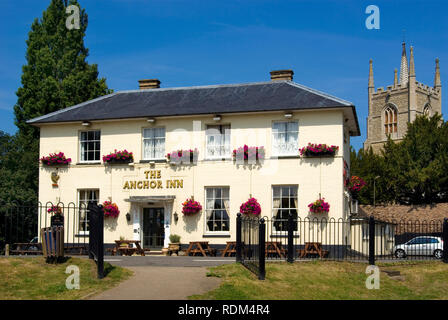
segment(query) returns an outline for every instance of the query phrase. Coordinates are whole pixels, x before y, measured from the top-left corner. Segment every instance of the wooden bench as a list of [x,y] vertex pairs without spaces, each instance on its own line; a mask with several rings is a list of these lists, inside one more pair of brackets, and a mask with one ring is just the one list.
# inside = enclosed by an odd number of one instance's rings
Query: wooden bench
[[187,250],[186,253],[187,256],[191,254],[194,256],[198,253],[202,254],[203,256],[207,256],[207,254],[211,255],[212,256],[216,256],[216,254],[217,250],[215,248],[211,248],[209,245],[208,241],[196,241],[194,242],[190,242]]
[[139,240],[115,240],[116,245],[114,249],[111,250],[112,255],[119,253],[123,255],[131,256],[136,253],[142,255],[140,256],[145,256],[145,251],[141,248]]
[[39,255],[42,254],[42,244],[40,243],[15,243],[11,246],[15,249],[10,250],[10,254],[16,254],[20,255],[33,254]]
[[88,244],[73,244],[71,245],[65,245],[64,247],[64,251],[71,254],[78,255],[86,255],[88,251]]
[[284,248],[283,247],[281,242],[277,242],[273,241],[275,242],[266,242],[265,245],[265,255],[266,257],[271,256],[277,256],[281,258],[285,257],[287,253],[287,250]]
[[316,255],[320,257],[320,258],[324,258],[328,257],[329,253],[329,251],[327,250],[323,250],[322,245],[321,243],[317,242],[305,242],[305,248],[303,249],[298,249],[297,251],[300,259],[301,258],[307,257],[311,255]]
[[222,252],[221,256],[223,257],[227,256],[226,255],[230,257],[232,254],[236,254],[236,241],[228,241],[227,240],[226,245],[225,249]]

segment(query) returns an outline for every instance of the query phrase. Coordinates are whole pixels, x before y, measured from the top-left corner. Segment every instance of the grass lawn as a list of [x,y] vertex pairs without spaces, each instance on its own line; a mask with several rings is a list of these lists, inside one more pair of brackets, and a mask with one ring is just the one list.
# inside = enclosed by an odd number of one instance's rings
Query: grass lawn
[[[44,257],[34,257],[32,258],[0,258],[0,300],[39,299],[50,299],[67,300],[88,298],[95,293],[99,293],[116,285],[123,280],[132,275],[132,271],[105,263],[105,270],[107,274],[104,278],[100,280],[96,278],[96,265],[91,259],[71,258],[64,263],[58,264],[46,264]],[[67,277],[71,275],[64,272],[69,265],[75,265],[79,267],[80,273],[80,290],[68,290],[65,284]]]
[[[266,280],[262,281],[244,267],[238,264],[227,265],[211,268],[208,276],[217,276],[223,280],[219,288],[202,295],[191,296],[190,299],[211,299],[215,300],[226,299],[249,299],[254,300],[258,299],[275,300],[330,299],[448,299],[448,265],[438,261],[385,264],[378,264],[380,271],[380,289],[366,289],[365,282],[368,276],[365,272],[367,264],[346,262],[312,261],[313,262],[281,263],[266,263]],[[390,276],[383,271],[400,271],[400,276]]]

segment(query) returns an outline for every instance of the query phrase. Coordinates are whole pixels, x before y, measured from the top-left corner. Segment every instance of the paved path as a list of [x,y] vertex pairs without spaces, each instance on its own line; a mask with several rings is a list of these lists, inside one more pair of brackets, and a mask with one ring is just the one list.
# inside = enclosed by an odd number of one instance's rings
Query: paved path
[[135,272],[133,277],[123,282],[115,287],[89,299],[96,300],[182,300],[193,294],[201,294],[209,291],[219,286],[220,282],[219,278],[211,277],[207,277],[208,267],[215,266],[223,264],[234,263],[235,258],[195,257],[167,257],[161,256],[129,257],[117,256],[111,257],[107,256],[104,260],[112,264],[125,267]]

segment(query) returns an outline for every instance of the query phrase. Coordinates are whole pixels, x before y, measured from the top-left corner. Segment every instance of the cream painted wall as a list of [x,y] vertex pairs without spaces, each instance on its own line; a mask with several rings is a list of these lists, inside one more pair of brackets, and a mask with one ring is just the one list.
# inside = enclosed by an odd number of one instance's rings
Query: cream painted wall
[[[335,158],[271,158],[272,121],[285,121],[283,113],[262,113],[243,115],[224,115],[219,124],[231,124],[231,150],[246,144],[250,146],[265,146],[267,159],[259,166],[237,165],[231,160],[205,160],[205,129],[207,124],[217,124],[209,116],[199,117],[182,117],[158,119],[153,126],[142,120],[131,120],[92,122],[89,130],[101,130],[101,156],[116,150],[126,149],[134,153],[134,165],[79,164],[79,132],[87,129],[79,123],[45,125],[41,127],[40,157],[59,151],[72,158],[72,164],[66,168],[59,168],[59,188],[52,187],[50,176],[56,168],[40,167],[39,198],[42,203],[49,201],[66,203],[77,202],[77,190],[82,189],[99,189],[100,202],[111,200],[117,204],[121,212],[117,219],[106,218],[105,242],[110,243],[122,236],[128,239],[141,237],[133,231],[140,225],[142,206],[125,202],[130,196],[172,195],[176,197],[167,213],[166,245],[170,234],[180,234],[182,243],[204,239],[213,244],[235,239],[235,218],[241,204],[248,199],[251,193],[262,205],[262,215],[271,217],[272,199],[271,191],[273,185],[298,185],[298,210],[300,218],[317,216],[309,213],[307,205],[321,196],[330,203],[330,211],[327,217],[341,218],[344,209],[343,156],[349,164],[349,136],[344,145],[344,129],[342,111],[323,111],[294,112],[292,120],[297,120],[299,124],[299,147],[306,146],[308,142],[333,144],[341,147]],[[205,210],[196,216],[184,218],[181,212],[181,203],[192,196],[205,207],[205,189],[209,186],[230,186],[230,237],[206,237],[205,226]],[[174,166],[167,163],[157,163],[152,166],[148,163],[140,163],[142,156],[142,128],[161,126],[166,127],[166,153],[179,149],[199,148],[199,162],[195,165]],[[161,170],[162,189],[123,190],[124,182],[145,180],[146,170]],[[166,189],[166,179],[183,179],[183,188]],[[179,218],[177,224],[172,217],[173,212],[178,212]],[[125,216],[127,212],[132,213],[132,219],[128,222]]]

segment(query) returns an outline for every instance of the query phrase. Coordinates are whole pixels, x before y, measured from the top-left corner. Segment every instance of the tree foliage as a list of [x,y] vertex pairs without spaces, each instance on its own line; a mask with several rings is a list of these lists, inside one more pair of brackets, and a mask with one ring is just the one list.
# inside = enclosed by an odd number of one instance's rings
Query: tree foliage
[[[14,107],[15,123],[19,130],[15,136],[10,136],[2,132],[0,136],[0,169],[1,173],[0,186],[0,199],[4,201],[36,202],[38,189],[39,129],[28,124],[28,120],[110,93],[104,78],[98,80],[98,70],[97,65],[87,63],[88,51],[84,44],[84,38],[88,23],[88,18],[85,10],[81,8],[76,0],[52,0],[41,19],[35,19],[31,26],[27,41],[26,62],[22,69],[21,87],[17,91],[18,100]],[[66,9],[68,5],[77,5],[80,9],[80,29],[67,29],[66,22],[68,15]]]
[[376,203],[388,203],[392,202],[418,204],[448,201],[448,124],[442,120],[441,116],[437,114],[431,117],[423,116],[417,116],[414,122],[408,124],[407,132],[402,141],[396,143],[389,138],[379,155],[373,154],[372,150],[360,150],[357,154],[353,149],[351,153],[351,173],[365,179],[368,185],[360,194],[359,202],[372,205],[374,189],[373,179],[378,176],[375,185]]
[[67,5],[79,5],[76,0],[72,0],[68,3],[62,0],[52,0],[48,8],[44,12],[41,20],[35,19],[28,36],[26,57],[27,63],[23,68],[22,85],[17,91],[18,101],[14,108],[16,123],[21,134],[30,135],[34,140],[39,138],[37,129],[26,124],[27,120],[110,93],[104,78],[98,80],[98,69],[96,64],[87,64],[88,50],[84,44],[84,38],[88,23],[88,18],[84,9],[80,10],[80,29],[69,30],[66,26],[67,15],[66,10]]

